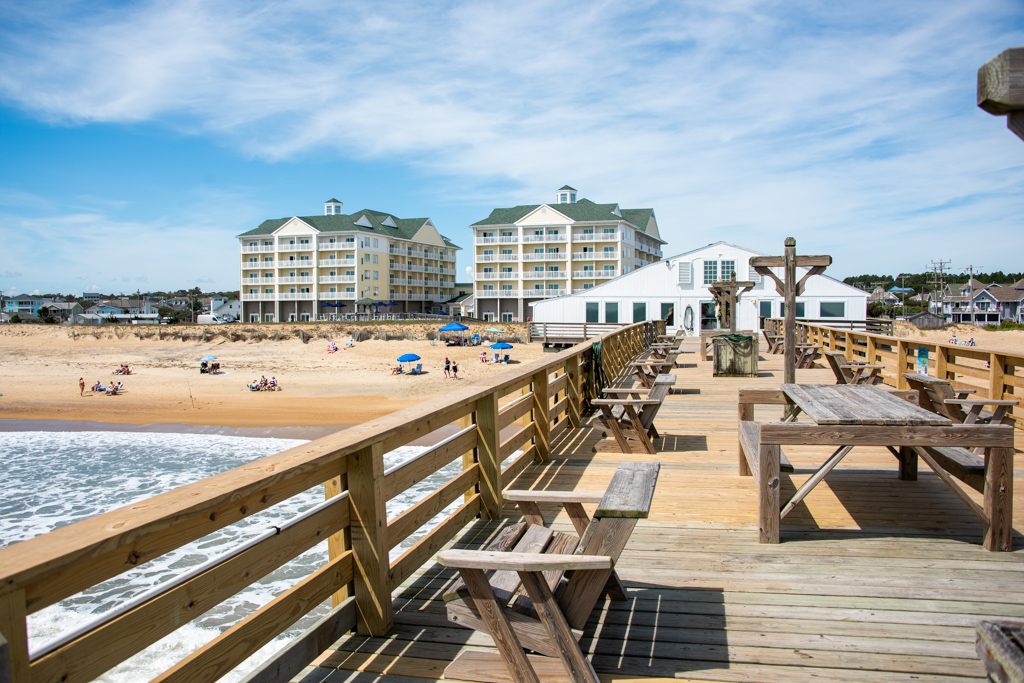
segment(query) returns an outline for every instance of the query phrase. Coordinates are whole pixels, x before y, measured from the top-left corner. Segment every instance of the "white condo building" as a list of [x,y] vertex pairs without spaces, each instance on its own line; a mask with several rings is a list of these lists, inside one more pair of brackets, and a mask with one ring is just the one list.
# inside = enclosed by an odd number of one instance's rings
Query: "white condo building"
[[616,204],[598,204],[582,198],[577,201],[575,189],[565,185],[557,191],[555,203],[494,209],[487,218],[471,225],[474,235],[473,268],[476,317],[496,321],[525,321],[531,314],[529,305],[535,301],[582,291],[661,259],[663,241],[660,237],[653,209],[622,209]]
[[240,296],[242,304],[241,320],[245,322],[279,322],[313,320],[333,314],[357,312],[357,305],[397,302],[398,306],[390,310],[400,312],[439,312],[442,303],[454,297],[456,245],[439,233],[429,218],[402,219],[386,213],[366,209],[347,215],[342,213],[342,202],[332,199],[324,203],[324,215],[283,218],[266,220],[256,228],[240,235]]

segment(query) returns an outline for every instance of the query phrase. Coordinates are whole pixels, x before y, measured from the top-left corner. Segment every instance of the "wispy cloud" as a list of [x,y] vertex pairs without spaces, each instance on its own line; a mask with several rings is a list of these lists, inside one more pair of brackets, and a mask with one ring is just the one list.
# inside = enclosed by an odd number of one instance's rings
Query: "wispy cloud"
[[413,165],[434,178],[445,201],[487,200],[495,205],[546,200],[554,188],[568,181],[592,199],[655,207],[665,235],[679,251],[723,237],[764,250],[777,249],[783,236],[794,233],[809,249],[841,252],[860,267],[948,256],[965,230],[985,229],[1009,252],[1022,253],[1024,234],[1013,221],[1024,201],[1019,142],[973,104],[974,70],[1001,49],[1024,40],[1020,7],[1007,1],[822,3],[758,0],[616,3],[560,2],[366,3],[341,6],[321,0],[257,3],[178,1],[112,5],[41,3],[0,9],[0,97],[59,125],[156,120],[183,132],[217,137],[246,154],[267,160],[296,159],[313,151]]

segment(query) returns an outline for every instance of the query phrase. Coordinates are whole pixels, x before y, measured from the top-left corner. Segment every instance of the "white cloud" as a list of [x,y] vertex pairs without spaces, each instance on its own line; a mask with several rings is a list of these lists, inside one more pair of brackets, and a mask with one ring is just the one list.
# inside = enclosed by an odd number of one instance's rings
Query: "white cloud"
[[[320,0],[257,4],[180,0],[127,6],[38,5],[1,9],[0,95],[45,120],[64,123],[156,121],[233,145],[244,153],[275,161],[333,147],[340,155],[412,164],[451,187],[445,201],[466,201],[468,188],[489,188],[493,205],[545,201],[566,181],[594,200],[655,207],[671,253],[722,237],[772,253],[790,233],[810,250],[842,253],[834,270],[900,269],[938,257],[985,258],[1005,270],[1024,245],[1015,217],[1022,214],[1020,142],[973,104],[975,69],[1000,49],[1024,40],[1019,8],[1000,2],[799,3],[760,1],[665,3],[367,3],[342,7]],[[1003,257],[991,257],[991,241],[999,241]],[[96,201],[88,222],[104,210]],[[983,239],[961,240],[966,230]]]

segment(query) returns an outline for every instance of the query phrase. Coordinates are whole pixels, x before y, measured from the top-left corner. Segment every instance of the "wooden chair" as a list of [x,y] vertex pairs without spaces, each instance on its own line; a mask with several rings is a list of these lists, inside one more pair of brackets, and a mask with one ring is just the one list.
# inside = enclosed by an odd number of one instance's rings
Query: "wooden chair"
[[601,408],[600,420],[613,435],[622,453],[639,453],[656,454],[652,440],[659,436],[653,421],[675,382],[677,376],[668,374],[660,374],[654,379],[650,388],[607,388],[603,390],[607,397],[593,400],[591,404]]
[[861,362],[849,361],[842,352],[834,351],[824,351],[823,354],[836,377],[838,384],[880,384],[884,380],[879,373],[884,369],[884,365],[871,365]]
[[[462,579],[445,596],[449,622],[491,634],[498,652],[465,650],[445,669],[445,678],[483,682],[508,681],[539,683],[538,673],[580,683],[598,683],[597,675],[577,644],[583,629],[600,597],[606,593],[613,599],[626,600],[626,593],[613,569],[638,520],[648,516],[660,467],[658,462],[621,463],[605,493],[537,491],[505,491],[505,499],[517,501],[526,521],[506,528],[486,550],[445,550],[436,557],[441,565],[458,569]],[[537,503],[560,503],[566,510],[578,535],[555,532],[545,526]],[[588,518],[582,504],[598,503],[593,519]],[[524,647],[544,656],[527,656]]]
[[633,374],[643,387],[650,388],[654,386],[654,380],[659,376],[667,373],[674,369],[679,350],[669,352],[666,356],[659,358],[652,355],[648,355],[640,360],[633,361],[629,364],[633,369]]
[[781,354],[783,350],[784,339],[783,335],[772,333],[766,329],[762,331],[768,345],[768,354]]
[[820,360],[821,356],[820,352],[822,348],[821,346],[809,344],[796,344],[797,356],[796,363],[796,367],[804,369],[812,368],[815,360]]
[[[1013,424],[1012,416],[1007,414],[1007,409],[1019,404],[1018,400],[974,399],[963,398],[971,391],[958,392],[949,380],[916,373],[903,373],[909,389],[918,391],[918,400],[921,407],[946,417],[956,424]],[[986,478],[984,453],[957,446],[944,447],[929,447],[918,450],[932,468],[942,477],[936,466],[983,494]],[[912,478],[916,478],[916,463],[910,463],[909,468]],[[996,407],[992,412],[981,410],[986,405]],[[954,492],[964,498],[960,491],[954,487]],[[953,488],[952,481],[943,480]],[[968,413],[963,410],[964,406],[969,408]]]

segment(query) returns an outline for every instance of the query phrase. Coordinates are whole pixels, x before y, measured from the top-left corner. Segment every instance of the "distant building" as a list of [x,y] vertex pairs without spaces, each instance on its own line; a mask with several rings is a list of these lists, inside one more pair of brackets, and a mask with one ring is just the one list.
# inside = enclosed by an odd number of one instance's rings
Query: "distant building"
[[98,303],[102,297],[99,292],[83,292],[81,299],[94,303]]
[[941,304],[942,308],[941,314],[947,322],[958,323],[962,322],[982,325],[1009,322],[1024,322],[1024,279],[1010,285],[983,284],[975,279],[966,284],[947,285]]
[[585,290],[660,259],[662,244],[653,209],[622,209],[616,203],[600,204],[582,198],[577,201],[575,188],[564,186],[556,192],[556,202],[494,209],[488,217],[471,225],[474,235],[473,269],[475,282],[474,295],[478,317],[486,320],[523,321],[530,316],[529,305],[540,300]]
[[907,317],[907,321],[919,328],[923,329],[938,328],[943,326],[946,322],[942,316],[928,311],[923,311]]
[[[760,319],[785,317],[784,298],[777,293],[773,282],[767,282],[749,267],[749,259],[762,253],[723,242],[719,242],[643,267],[578,293],[533,303],[533,320],[537,322],[583,322],[627,324],[652,319],[665,319],[672,330],[681,328],[689,335],[697,335],[703,330],[719,329],[714,298],[708,288],[713,283],[736,276],[737,280],[756,282],[754,288],[742,296],[737,309],[737,330],[757,330],[760,326]],[[805,292],[796,299],[796,318],[829,321],[865,320],[868,293],[827,276],[819,276],[808,279]],[[797,269],[801,276],[807,269]],[[773,269],[781,276],[781,269]]]
[[242,313],[242,308],[241,301],[237,299],[233,299],[229,300],[225,300],[213,310],[213,313],[224,318],[229,318],[232,320],[239,320]]
[[240,267],[242,316],[248,322],[267,322],[317,319],[322,313],[321,304],[343,304],[346,312],[356,312],[358,301],[397,302],[403,312],[440,312],[442,303],[453,297],[456,251],[460,248],[439,232],[429,218],[402,219],[388,213],[363,209],[348,215],[342,214],[342,202],[332,199],[324,203],[324,216],[296,216],[265,221],[258,227],[239,236],[241,255]]
[[84,312],[83,306],[76,302],[53,302],[55,303],[46,304],[40,307],[39,311],[49,311],[50,316],[61,321],[67,321],[71,319],[75,316]]
[[53,302],[53,299],[32,296],[22,295],[9,298],[4,301],[4,310],[9,314],[18,314],[23,318],[25,314],[37,316],[39,310],[42,306]]
[[876,287],[873,291],[867,298],[867,303],[881,303],[888,306],[897,305],[900,303],[899,297],[891,291],[885,291],[880,287]]

